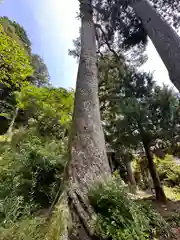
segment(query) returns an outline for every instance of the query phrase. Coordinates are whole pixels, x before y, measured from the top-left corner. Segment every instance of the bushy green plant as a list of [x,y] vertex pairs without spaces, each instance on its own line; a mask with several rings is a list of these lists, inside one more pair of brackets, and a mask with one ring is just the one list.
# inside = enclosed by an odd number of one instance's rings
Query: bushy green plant
[[64,171],[64,166],[66,162],[66,151],[65,142],[53,139],[46,139],[39,136],[33,131],[30,130],[23,133],[18,133],[13,136],[11,144],[9,143],[1,154],[0,165],[0,221],[4,223],[15,221],[25,215],[28,215],[42,208],[49,208],[54,199],[62,180]]
[[167,220],[171,227],[176,228],[180,226],[180,213],[179,212],[175,212],[172,216],[168,217],[168,219]]
[[[98,234],[110,237],[115,240],[141,240],[150,239],[148,238],[155,233],[152,232],[157,231],[162,233],[159,228],[162,228],[161,224],[167,225],[163,219],[157,213],[153,212],[148,208],[138,203],[133,199],[133,195],[128,194],[127,189],[122,186],[121,182],[118,178],[113,178],[113,180],[108,182],[104,184],[103,183],[95,185],[90,191],[89,196],[90,201],[95,210],[97,214],[96,224],[95,230]],[[169,235],[165,231],[164,236]]]
[[168,238],[170,236],[171,232],[170,227],[163,217],[155,210],[152,207],[152,206],[145,202],[143,202],[142,204],[141,202],[140,208],[142,212],[149,220],[149,230],[152,231],[152,230],[159,236],[163,236],[161,237]]
[[33,217],[29,218],[26,218],[16,222],[17,223],[10,224],[8,228],[0,227],[0,240],[11,240],[9,239],[18,240],[43,240],[45,235],[45,222],[43,218],[38,217],[32,218]]
[[69,128],[71,122],[73,107],[74,91],[68,91],[62,88],[44,87],[37,87],[33,85],[29,85],[22,88],[20,92],[16,92],[16,96],[17,106],[25,111],[29,111],[31,113],[31,117],[36,121],[36,126],[39,132],[42,136],[53,137],[60,139],[64,138],[66,132]]
[[62,197],[61,199],[56,205],[54,209],[51,217],[48,222],[45,217],[32,217],[34,216],[28,217],[26,216],[19,221],[9,223],[9,224],[4,227],[0,227],[0,240],[11,240],[9,239],[18,240],[52,240],[64,240],[64,237],[67,232],[66,231],[66,227],[68,223],[69,218],[68,209],[65,199]]
[[180,165],[179,167],[178,163],[175,158],[171,155],[166,155],[164,159],[160,159],[156,158],[155,160],[160,177],[165,183],[170,185],[171,186],[175,186],[180,184]]

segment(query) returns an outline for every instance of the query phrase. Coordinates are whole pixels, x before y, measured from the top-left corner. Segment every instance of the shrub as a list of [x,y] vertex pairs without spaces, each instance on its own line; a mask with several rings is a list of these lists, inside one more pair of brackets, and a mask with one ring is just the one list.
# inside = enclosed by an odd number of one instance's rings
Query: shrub
[[148,228],[151,233],[152,229],[156,234],[156,235],[161,236],[165,238],[168,238],[170,236],[171,232],[170,226],[168,224],[160,214],[152,208],[152,206],[147,203],[141,203],[140,208],[143,213],[149,220],[149,224]]
[[43,217],[27,217],[23,218],[19,221],[13,222],[9,224],[4,227],[0,227],[0,240],[11,240],[9,239],[18,240],[62,240],[66,239],[64,237],[67,232],[66,231],[66,227],[68,223],[68,209],[66,205],[66,200],[65,202],[63,196],[60,201],[59,200],[55,207],[52,215],[48,222],[47,219]]
[[15,221],[25,215],[29,215],[42,208],[49,208],[49,207],[53,201],[61,183],[64,171],[64,166],[66,162],[66,150],[62,141],[58,140],[58,141],[51,139],[48,140],[37,135],[33,132],[27,131],[23,134],[21,133],[19,137],[15,134],[10,144],[1,152],[0,169],[0,221],[6,223]]
[[12,224],[7,228],[0,227],[0,240],[11,240],[9,239],[18,240],[43,240],[45,235],[45,222],[43,218],[37,217],[35,218],[27,218]]
[[[161,233],[165,236],[168,235],[166,229],[167,225],[163,219],[149,207],[138,204],[134,198],[133,200],[133,195],[128,194],[126,188],[122,186],[120,179],[113,178],[113,180],[108,182],[104,184],[97,184],[90,190],[89,195],[89,199],[97,214],[97,217],[95,223],[95,230],[98,235],[108,236],[115,240],[142,240],[149,239],[149,236],[153,234],[154,231]],[[161,230],[163,223],[165,227],[164,226],[163,233]]]
[[180,223],[180,213],[179,212],[175,212],[172,216],[169,216],[167,220],[169,224],[170,224],[172,228],[176,228],[179,227]]
[[163,180],[166,184],[171,186],[175,186],[180,184],[180,167],[177,162],[175,158],[174,157],[170,155],[166,155],[164,159],[160,159],[156,158],[155,160],[157,167],[157,169],[159,173],[161,180]]

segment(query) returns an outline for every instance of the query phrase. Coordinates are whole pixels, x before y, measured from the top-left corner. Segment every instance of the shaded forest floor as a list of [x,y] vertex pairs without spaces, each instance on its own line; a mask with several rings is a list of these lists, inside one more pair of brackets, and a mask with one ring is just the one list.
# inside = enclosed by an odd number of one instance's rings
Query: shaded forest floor
[[[145,192],[139,191],[137,193],[137,197],[138,201],[143,203],[146,202],[150,204],[153,208],[159,212],[162,217],[169,223],[173,234],[173,239],[171,236],[170,240],[180,240],[180,193],[176,193],[176,189],[165,187],[165,189],[164,189],[168,200],[167,200],[166,204],[162,204],[162,203],[156,201],[155,197],[156,196],[149,192]],[[160,238],[160,240],[164,240],[162,239]]]

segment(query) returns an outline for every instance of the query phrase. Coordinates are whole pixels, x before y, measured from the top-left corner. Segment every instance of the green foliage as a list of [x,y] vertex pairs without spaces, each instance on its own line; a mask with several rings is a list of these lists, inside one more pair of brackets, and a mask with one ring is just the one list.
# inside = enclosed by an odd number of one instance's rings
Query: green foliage
[[2,25],[0,25],[0,50],[1,54],[0,63],[0,83],[2,83],[6,86],[8,87],[13,86],[18,89],[21,85],[26,84],[26,77],[32,74],[32,69],[30,65],[30,61],[28,56],[25,52],[23,48],[14,40],[9,37],[4,31]]
[[142,139],[145,131],[146,137],[153,134],[154,129],[154,125],[158,122],[154,118],[151,109],[151,102],[154,84],[152,77],[150,74],[136,72],[135,70],[129,68],[122,64],[115,58],[106,56],[106,58],[104,57],[100,63],[100,70],[99,74],[101,84],[100,85],[100,94],[101,112],[105,127],[105,132],[107,140],[114,149],[119,149],[120,146],[128,147],[136,149]]
[[167,225],[163,219],[148,206],[144,206],[137,202],[133,199],[133,195],[128,194],[126,188],[122,186],[122,184],[120,180],[116,178],[104,184],[98,184],[92,188],[89,194],[89,199],[97,214],[97,218],[95,222],[96,227],[95,228],[98,234],[105,236],[112,237],[112,239],[127,240],[138,240],[142,239],[143,240],[147,239],[154,234],[154,232],[165,235],[164,237],[168,235]]
[[155,235],[163,237],[163,239],[167,238],[171,235],[171,231],[170,227],[163,217],[155,210],[154,210],[152,206],[146,203],[141,203],[141,207],[140,205],[141,210],[146,217],[148,218],[150,223],[149,228],[150,231],[154,231]]
[[14,134],[11,144],[6,144],[1,152],[0,165],[0,221],[6,223],[13,222],[26,215],[28,216],[35,211],[42,208],[47,208],[50,206],[54,199],[61,183],[63,177],[65,162],[66,164],[66,143],[62,141],[58,141],[51,139],[45,139],[38,135],[33,130],[25,131]]
[[167,184],[165,183],[166,185],[164,185],[164,190],[167,197],[169,199],[173,201],[180,201],[180,190],[179,186],[171,187],[167,186]]
[[34,70],[33,76],[30,78],[32,78],[31,82],[36,85],[38,86],[42,86],[43,85],[48,84],[50,78],[47,67],[44,62],[42,58],[38,55],[36,54],[32,54],[31,59],[31,64]]
[[58,119],[61,124],[65,124],[70,121],[72,113],[73,105],[73,92],[69,92],[65,89],[61,88],[44,87],[38,88],[32,85],[28,85],[21,89],[21,92],[17,94],[17,105],[19,108],[26,109],[30,107],[32,107],[37,110],[37,115],[45,115],[51,117],[57,116]]
[[155,160],[160,177],[167,185],[169,184],[171,186],[179,186],[180,182],[180,168],[179,163],[176,158],[175,158],[171,155],[166,155],[164,159],[160,159],[156,158]]
[[180,221],[180,213],[179,212],[175,212],[172,216],[168,217],[168,219],[167,220],[171,227],[175,227],[173,228],[179,227]]
[[9,20],[11,25],[15,28],[15,31],[18,36],[23,43],[25,48],[27,49],[28,53],[32,52],[31,51],[31,43],[28,37],[26,32],[22,26],[16,22],[15,21],[11,21]]
[[[1,53],[0,66],[0,87],[1,91],[0,104],[0,134],[5,134],[7,130],[13,116],[14,110],[16,103],[14,95],[14,91],[20,90],[21,86],[28,84],[27,77],[33,74],[33,70],[31,66],[29,54],[26,50],[24,44],[16,33],[15,27],[14,27],[12,22],[6,17],[2,17],[0,20],[0,49]],[[18,25],[15,22],[13,23]]]
[[100,78],[99,92],[101,112],[103,122],[106,141],[120,156],[121,161],[124,157],[124,153],[131,153],[134,151],[142,151],[143,146],[149,149],[164,148],[168,151],[174,146],[176,146],[179,132],[178,128],[179,110],[179,100],[177,95],[170,89],[164,86],[162,87],[156,86],[151,75],[143,72],[137,72],[136,70],[126,66],[123,61],[112,56],[105,55],[99,60],[99,80]]
[[10,37],[18,42],[22,47],[26,49],[29,54],[31,53],[31,43],[24,28],[21,25],[14,21],[12,21],[6,17],[1,17],[0,20],[0,22],[3,26],[4,30],[7,34]]
[[46,222],[46,218],[42,216],[41,217],[29,216],[25,218],[23,218],[19,221],[9,224],[5,227],[1,226],[0,229],[0,240],[8,240],[12,239],[17,240],[21,239],[22,240],[45,240],[43,239],[50,240],[64,240],[64,236],[66,229],[68,217],[68,209],[66,205],[64,200],[60,200],[57,204],[54,209],[53,213],[50,220]]
[[39,217],[35,217],[35,218],[30,217],[28,218],[22,219],[22,220],[15,223],[11,224],[8,228],[0,227],[0,240],[11,240],[9,239],[18,240],[43,240],[45,235],[45,226],[44,228],[45,223],[44,219]]
[[73,107],[73,99],[74,95],[73,91],[68,91],[62,88],[44,87],[38,87],[31,85],[21,88],[21,92],[18,92],[16,96],[17,104],[19,108],[24,110],[29,111],[30,117],[36,119],[35,125],[38,126],[41,135],[48,136],[53,136],[57,138],[61,138],[65,136],[65,133],[69,126],[71,122]]
[[[13,118],[17,103],[15,97],[15,91],[21,91],[21,87],[22,88],[29,85],[29,83],[39,85],[47,84],[49,80],[49,76],[47,68],[43,61],[41,57],[35,54],[31,54],[31,44],[26,32],[23,27],[14,21],[9,20],[7,17],[1,17],[0,20],[0,49],[1,53],[0,66],[0,87],[1,91],[0,104],[0,120],[1,124],[0,130],[0,134],[5,134]],[[27,123],[29,115],[22,109],[20,109],[16,118],[15,123],[13,127],[24,125],[24,123],[28,124]],[[47,125],[45,121],[43,125]],[[52,131],[57,131],[57,128]],[[58,125],[54,123],[53,125]]]

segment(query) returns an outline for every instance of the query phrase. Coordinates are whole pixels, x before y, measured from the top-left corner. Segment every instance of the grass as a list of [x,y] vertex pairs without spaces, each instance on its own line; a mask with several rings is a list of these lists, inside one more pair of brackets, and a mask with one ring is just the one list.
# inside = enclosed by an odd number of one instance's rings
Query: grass
[[14,223],[13,223],[7,228],[0,227],[0,240],[12,240],[10,239],[17,240],[43,240],[44,238],[44,229],[45,229],[43,225],[44,223],[44,219],[39,217],[35,217],[37,218],[26,218],[18,222]]
[[69,220],[68,209],[66,205],[66,201],[62,198],[56,205],[52,214],[51,218],[47,221],[46,216],[42,216],[34,217],[36,216],[27,217],[21,220],[22,221],[13,222],[4,227],[0,227],[0,240],[61,240],[66,239],[65,237],[67,233],[67,231],[66,227],[68,223]]

